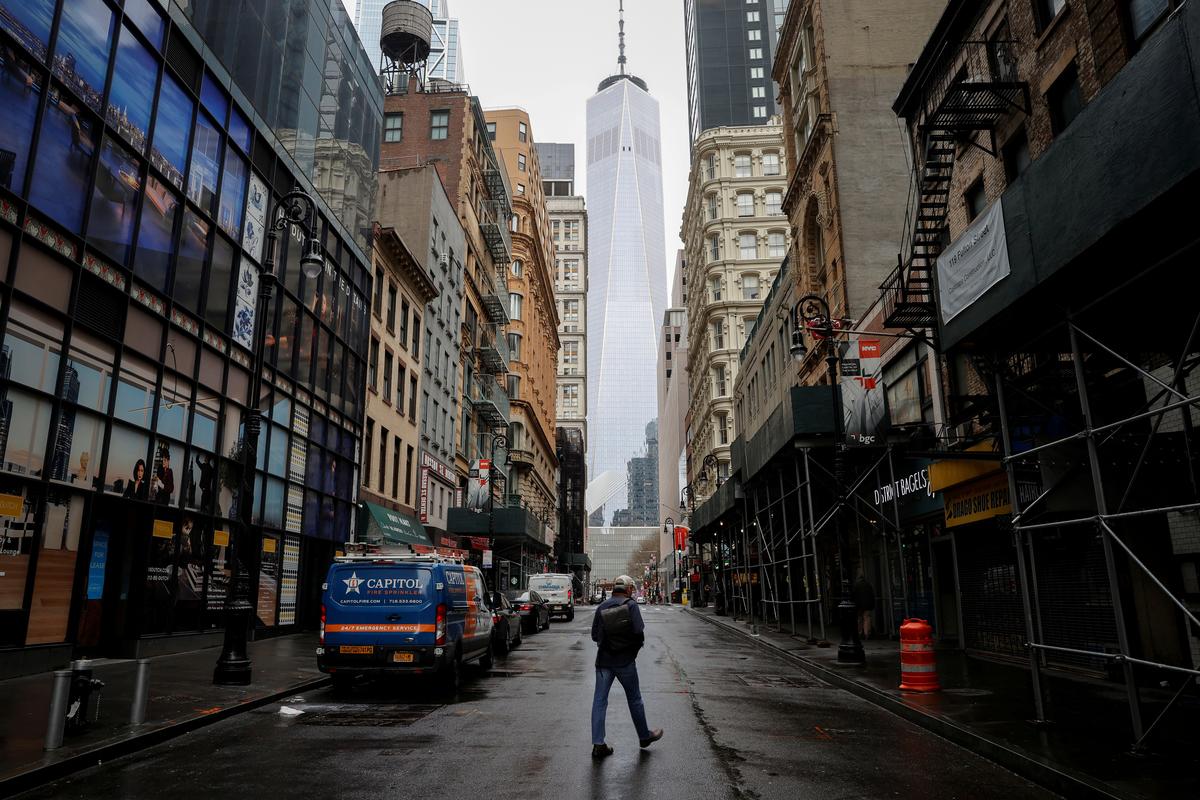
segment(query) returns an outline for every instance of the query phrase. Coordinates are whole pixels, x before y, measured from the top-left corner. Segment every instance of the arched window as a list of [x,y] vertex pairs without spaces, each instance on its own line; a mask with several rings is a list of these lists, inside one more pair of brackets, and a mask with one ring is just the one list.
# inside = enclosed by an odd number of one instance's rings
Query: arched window
[[523,263],[518,259],[512,261],[510,268],[513,276],[519,278],[523,277]]
[[825,261],[826,257],[823,233],[819,220],[819,206],[816,197],[810,199],[805,216],[804,229],[805,258],[809,274],[815,281],[825,270]]

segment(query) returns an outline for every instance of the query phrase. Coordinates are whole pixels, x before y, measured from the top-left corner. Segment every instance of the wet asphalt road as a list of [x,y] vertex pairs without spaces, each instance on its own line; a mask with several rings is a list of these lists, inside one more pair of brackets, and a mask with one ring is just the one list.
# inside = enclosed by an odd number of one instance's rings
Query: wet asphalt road
[[650,726],[665,728],[665,739],[641,751],[619,685],[614,685],[608,711],[608,740],[616,755],[596,763],[590,758],[589,722],[595,650],[589,636],[590,612],[529,637],[508,657],[498,658],[491,675],[469,667],[460,693],[447,699],[425,684],[363,686],[346,699],[324,689],[303,694],[303,702],[284,703],[306,713],[293,718],[279,714],[280,704],[265,707],[25,794],[23,798],[197,798],[228,797],[401,798],[704,798],[1001,798],[1013,800],[1054,796],[1007,771],[839,689],[823,684],[787,663],[677,608],[646,607],[647,645],[637,660]]

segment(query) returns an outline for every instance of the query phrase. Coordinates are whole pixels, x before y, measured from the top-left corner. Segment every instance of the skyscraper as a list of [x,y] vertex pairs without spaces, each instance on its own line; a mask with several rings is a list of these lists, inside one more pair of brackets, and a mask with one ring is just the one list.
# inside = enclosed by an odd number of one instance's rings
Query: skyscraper
[[[460,46],[459,19],[449,17],[448,0],[416,0],[431,10],[434,18],[430,53],[427,60],[426,79],[436,78],[455,83],[464,83]],[[354,17],[354,23],[363,45],[371,60],[372,67],[378,72],[381,59],[380,38],[383,9],[391,0],[357,0]]]
[[659,104],[648,92],[646,82],[625,71],[623,14],[620,24],[619,72],[604,79],[587,103],[587,203],[589,210],[588,252],[590,272],[587,311],[591,345],[587,353],[589,511],[602,505],[614,509],[626,507],[626,473],[629,460],[639,454],[647,424],[657,419],[656,372],[655,358],[657,338],[666,302],[666,283]]
[[685,28],[690,134],[693,144],[702,131],[715,127],[765,124],[776,111],[774,99],[777,93],[771,79],[772,65],[778,33],[790,0],[764,0],[750,4],[744,0],[687,0],[685,4]]

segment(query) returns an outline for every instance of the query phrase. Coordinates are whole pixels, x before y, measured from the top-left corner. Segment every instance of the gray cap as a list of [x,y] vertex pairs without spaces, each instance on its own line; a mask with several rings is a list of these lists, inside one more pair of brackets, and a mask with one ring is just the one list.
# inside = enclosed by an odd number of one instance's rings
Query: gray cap
[[614,581],[613,588],[613,592],[621,592],[628,593],[636,586],[633,578],[627,575],[621,575]]

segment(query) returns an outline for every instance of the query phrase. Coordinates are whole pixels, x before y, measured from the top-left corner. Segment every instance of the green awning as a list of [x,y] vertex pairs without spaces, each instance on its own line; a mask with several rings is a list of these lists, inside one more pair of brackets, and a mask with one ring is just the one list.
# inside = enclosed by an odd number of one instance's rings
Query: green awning
[[370,543],[407,544],[433,546],[422,524],[411,515],[368,502],[362,502],[366,513],[359,515],[358,541]]

